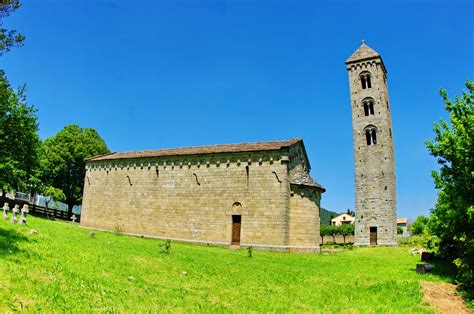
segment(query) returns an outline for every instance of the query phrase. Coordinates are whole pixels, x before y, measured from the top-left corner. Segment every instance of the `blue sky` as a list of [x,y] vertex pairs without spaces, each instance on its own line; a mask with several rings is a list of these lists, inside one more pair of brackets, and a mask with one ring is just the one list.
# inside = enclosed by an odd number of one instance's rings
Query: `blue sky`
[[462,92],[466,78],[474,79],[473,1],[466,1],[150,1],[23,1],[22,8],[5,20],[5,27],[20,30],[27,38],[24,46],[0,57],[0,63],[14,87],[26,82],[29,102],[37,108],[42,139],[50,137],[70,122],[97,129],[112,151],[120,151],[299,138],[303,137],[312,166],[312,176],[327,188],[322,200],[322,207],[337,211],[354,208],[352,132],[348,80],[344,62],[365,38],[367,44],[382,55],[387,68],[395,145],[398,211],[399,216],[412,218],[427,213],[437,200],[430,173],[436,166],[436,160],[428,155],[424,141],[433,137],[433,122],[446,116],[438,90],[443,86],[451,97]]

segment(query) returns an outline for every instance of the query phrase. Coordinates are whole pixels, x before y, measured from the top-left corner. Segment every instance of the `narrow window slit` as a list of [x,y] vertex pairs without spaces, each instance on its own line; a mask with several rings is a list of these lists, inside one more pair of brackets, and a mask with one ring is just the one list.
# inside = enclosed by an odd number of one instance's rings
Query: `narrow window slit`
[[248,189],[249,186],[249,168],[250,167],[246,166],[246,183]]

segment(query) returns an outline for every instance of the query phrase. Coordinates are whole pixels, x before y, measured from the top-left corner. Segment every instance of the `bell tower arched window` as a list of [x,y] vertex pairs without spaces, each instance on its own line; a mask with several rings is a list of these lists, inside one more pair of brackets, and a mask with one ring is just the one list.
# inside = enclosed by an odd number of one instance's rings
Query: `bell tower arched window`
[[367,98],[363,100],[363,104],[364,112],[365,116],[373,115],[375,114],[374,107],[374,100],[371,98]]
[[371,76],[370,72],[364,72],[360,74],[360,78],[362,86],[362,89],[371,88]]
[[366,141],[367,145],[376,145],[377,143],[377,130],[375,126],[371,125],[369,125],[364,129],[364,133],[366,138]]

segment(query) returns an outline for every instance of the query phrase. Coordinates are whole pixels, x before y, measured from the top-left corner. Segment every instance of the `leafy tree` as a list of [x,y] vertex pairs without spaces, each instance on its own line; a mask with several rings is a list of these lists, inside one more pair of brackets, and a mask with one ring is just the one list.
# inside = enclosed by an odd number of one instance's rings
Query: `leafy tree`
[[0,4],[0,57],[4,53],[10,51],[12,47],[17,47],[22,45],[25,38],[24,36],[20,34],[15,30],[10,30],[3,28],[3,19],[19,8],[21,5],[19,0],[2,0]]
[[14,190],[24,190],[38,184],[39,149],[40,145],[40,140],[37,134],[38,126],[36,111],[32,106],[28,106],[26,102],[25,89],[23,86],[16,92],[11,88],[4,72],[0,69],[0,186],[3,196],[7,191]]
[[397,233],[398,235],[402,235],[403,233],[403,228],[399,226],[397,226]]
[[[59,189],[49,186],[43,188],[43,193],[45,197],[45,203],[47,215],[48,215],[49,211],[48,212],[49,205],[51,201],[58,202],[63,202],[67,199],[63,191]],[[53,215],[53,219],[56,217],[56,213],[57,205],[54,209]]]
[[421,235],[423,234],[427,223],[428,223],[428,218],[425,216],[422,215],[418,216],[414,222],[408,226],[408,230],[414,235]]
[[322,239],[322,243],[324,244],[324,238],[325,236],[329,236],[330,235],[329,231],[330,225],[320,225],[320,235]]
[[333,244],[337,243],[336,242],[335,237],[339,234],[339,230],[338,230],[339,228],[334,225],[330,225],[329,227],[328,225],[328,234],[332,236],[333,240]]
[[443,119],[434,125],[435,136],[433,141],[427,141],[426,144],[430,154],[437,158],[440,169],[432,172],[435,186],[438,190],[438,199],[428,224],[429,232],[439,238],[439,252],[454,263],[458,269],[458,279],[467,290],[474,291],[474,146],[474,82],[467,80],[466,85],[468,91],[464,91],[461,97],[456,96],[454,102],[448,99],[446,91],[442,89],[440,93],[443,99],[445,108],[449,114],[449,123]]
[[68,206],[68,215],[72,216],[72,207],[81,202],[83,190],[85,171],[85,159],[94,156],[110,152],[103,140],[95,130],[91,128],[81,128],[80,126],[72,124],[65,127],[54,136],[45,140],[43,145],[44,161],[46,170],[44,174],[44,182],[46,186],[50,186],[60,190],[65,194],[65,201]]
[[346,242],[346,237],[354,234],[355,228],[356,227],[352,224],[343,224],[338,227],[338,233],[343,236],[344,245]]

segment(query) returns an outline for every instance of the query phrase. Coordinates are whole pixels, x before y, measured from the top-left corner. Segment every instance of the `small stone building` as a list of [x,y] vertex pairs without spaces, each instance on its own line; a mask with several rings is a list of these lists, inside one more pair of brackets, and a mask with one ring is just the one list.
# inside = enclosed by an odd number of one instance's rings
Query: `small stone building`
[[180,241],[226,245],[252,246],[257,249],[299,252],[318,252],[320,240],[320,205],[321,195],[325,190],[309,176],[310,165],[302,139],[294,139],[286,141],[265,142],[114,153],[87,159],[81,222],[81,226],[104,230],[120,230],[124,233]]
[[408,230],[408,218],[398,218],[397,221],[397,228],[401,228],[402,229],[402,233],[401,236],[404,237],[408,237],[410,236],[410,232]]

